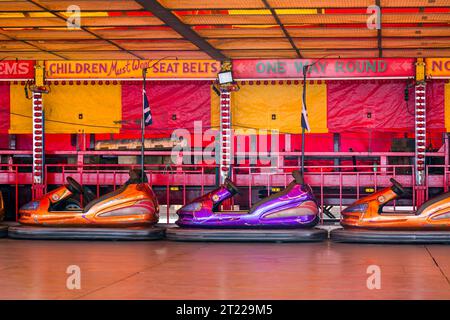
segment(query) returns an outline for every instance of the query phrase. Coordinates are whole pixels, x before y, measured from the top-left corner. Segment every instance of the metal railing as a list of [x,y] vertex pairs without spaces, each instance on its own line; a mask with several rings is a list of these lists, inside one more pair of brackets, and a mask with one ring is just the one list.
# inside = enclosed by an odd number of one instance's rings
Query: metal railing
[[[359,165],[357,171],[347,171],[354,166],[305,166],[305,181],[312,186],[323,212],[324,206],[331,205],[338,207],[340,211],[349,203],[368,193],[362,188],[368,188],[374,191],[390,185],[389,179],[393,177],[405,186],[414,190],[415,184],[413,165],[390,165],[378,166],[375,171],[373,166],[367,165]],[[161,204],[166,205],[166,217],[169,218],[169,209],[171,205],[182,205],[216,186],[218,167],[213,165],[146,165],[146,171],[149,182],[156,191]],[[67,177],[71,176],[83,184],[95,189],[97,196],[102,195],[103,191],[114,190],[128,179],[128,172],[130,168],[138,168],[138,165],[99,164],[86,164],[82,165],[66,164],[46,164],[45,169],[44,191],[48,190],[54,186],[64,184]],[[243,207],[250,207],[258,197],[258,192],[262,190],[270,194],[272,188],[281,188],[287,186],[292,179],[289,174],[298,167],[266,167],[242,166],[232,168],[233,179],[246,197],[239,197],[239,204]],[[31,196],[26,191],[33,187],[31,165],[19,164],[0,164],[0,186],[4,191],[13,193],[5,199],[14,199],[14,204],[7,202],[6,207],[13,205],[17,216],[18,209],[25,201],[29,201]],[[426,169],[426,197],[428,198],[430,188],[440,188],[444,191],[448,191],[449,185],[450,165],[429,165]],[[416,206],[415,192],[412,192],[411,205]]]

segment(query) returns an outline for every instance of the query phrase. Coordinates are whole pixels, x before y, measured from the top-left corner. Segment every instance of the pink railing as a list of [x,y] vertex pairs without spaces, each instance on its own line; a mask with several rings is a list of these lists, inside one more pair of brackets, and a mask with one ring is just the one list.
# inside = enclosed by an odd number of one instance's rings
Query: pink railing
[[[354,166],[333,166],[329,167],[305,166],[305,181],[312,186],[322,207],[328,204],[337,205],[341,209],[350,202],[366,193],[361,194],[361,188],[367,187],[376,190],[390,185],[389,178],[393,177],[406,187],[414,188],[415,184],[413,165],[387,165],[374,167],[367,165],[358,165],[356,171],[352,171]],[[161,203],[167,205],[166,217],[169,218],[169,207],[173,204],[181,205],[187,203],[193,196],[189,196],[188,191],[195,187],[197,194],[205,193],[205,188],[213,188],[216,184],[216,166],[200,165],[146,165],[146,170],[149,182],[153,187],[165,193],[165,197],[158,195]],[[72,176],[84,185],[94,186],[99,197],[102,186],[109,186],[114,189],[125,182],[128,178],[128,171],[132,166],[138,169],[139,165],[95,164],[74,165],[70,164],[47,164],[45,168],[45,187],[63,184],[67,176]],[[290,173],[298,167],[234,167],[232,172],[235,183],[248,193],[248,201],[242,205],[251,206],[255,196],[254,192],[264,187],[269,194],[272,187],[285,187],[291,180]],[[31,169],[31,165],[11,164],[0,164],[0,185],[9,185],[9,190],[14,193],[14,204],[16,213],[25,200],[20,201],[19,192],[24,188],[33,188]],[[449,183],[450,165],[429,165],[426,172],[426,198],[430,188],[443,188],[447,192]],[[182,192],[180,197],[175,199],[171,188],[177,188]],[[412,205],[416,205],[415,193],[413,192]],[[439,172],[435,174],[429,173],[432,169]]]

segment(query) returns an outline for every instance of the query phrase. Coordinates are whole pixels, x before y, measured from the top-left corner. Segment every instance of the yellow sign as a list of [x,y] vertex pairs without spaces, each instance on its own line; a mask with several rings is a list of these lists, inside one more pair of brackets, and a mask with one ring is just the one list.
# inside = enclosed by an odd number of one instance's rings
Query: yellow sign
[[46,61],[46,79],[142,79],[142,69],[147,68],[147,78],[150,79],[154,78],[159,79],[169,78],[184,79],[215,79],[220,69],[220,62],[212,60],[110,60],[94,60],[90,61]]
[[426,68],[426,72],[427,76],[436,77],[450,77],[450,58],[427,58],[426,60],[425,58]]
[[[50,94],[44,96],[45,120],[45,132],[61,134],[64,133],[119,133],[121,128],[122,113],[121,96],[121,85],[94,85],[88,84],[81,86],[77,86],[75,91],[71,86],[61,85],[52,85]],[[10,90],[11,105],[10,108],[10,134],[28,134],[32,132],[32,109],[29,100],[25,98],[23,85],[17,84],[10,84]]]

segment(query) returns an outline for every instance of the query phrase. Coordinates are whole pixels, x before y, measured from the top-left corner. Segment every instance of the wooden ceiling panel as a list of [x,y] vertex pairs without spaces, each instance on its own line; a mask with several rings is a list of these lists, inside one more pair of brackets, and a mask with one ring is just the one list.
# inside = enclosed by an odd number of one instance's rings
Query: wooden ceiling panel
[[229,57],[234,59],[245,58],[253,58],[257,59],[272,58],[297,58],[297,53],[293,50],[224,50],[223,53]]
[[433,38],[427,37],[429,38],[404,38],[394,39],[396,38],[383,39],[382,44],[383,42],[383,48],[450,48],[450,38],[448,37]]
[[[140,26],[163,25],[163,24],[158,18],[149,16],[140,17],[127,17],[118,16],[116,17],[85,17],[81,18],[81,27],[98,26]],[[0,27],[5,28],[27,28],[36,27],[34,28],[43,27],[56,27],[67,28],[67,22],[57,17],[50,17],[46,18],[36,17],[27,17],[25,18],[0,18]]]
[[114,11],[121,10],[119,11],[132,10],[141,10],[142,8],[136,1],[132,0],[79,0],[75,1],[71,0],[33,0],[37,3],[45,7],[50,10],[55,11],[66,11],[68,7],[72,5],[76,5],[80,7],[81,11]]
[[25,0],[23,1],[0,1],[0,12],[12,12],[31,11],[41,11],[41,9],[30,2]]
[[11,37],[8,37],[5,32],[4,32],[0,30],[0,40],[11,40]]
[[374,4],[374,0],[347,0],[343,1],[335,0],[332,1],[328,0],[313,0],[315,1],[307,0],[268,0],[268,2],[272,8],[337,8],[353,8],[357,7],[362,8],[366,8],[369,6]]
[[[308,38],[321,37],[372,37],[377,36],[377,30],[364,28],[321,28],[286,28],[291,37],[304,37]],[[202,36],[208,38],[235,38],[258,37],[285,37],[280,28],[276,28],[220,28],[216,29],[199,29],[195,31]],[[439,37],[450,36],[450,28],[444,27],[403,27],[399,28],[385,27],[382,31],[383,36],[390,37],[411,37],[434,36]]]
[[0,51],[38,51],[40,50],[36,48],[31,45],[28,44],[20,41],[0,41]]
[[151,16],[116,16],[112,17],[87,17],[81,18],[81,26],[85,27],[106,26],[124,26],[128,27],[135,26],[152,26],[165,25],[162,21],[155,17]]
[[73,60],[97,60],[120,59],[135,59],[137,58],[133,55],[124,51],[115,51],[69,51],[60,53],[68,59]]
[[245,39],[212,39],[208,40],[214,47],[220,50],[243,49],[259,49],[263,50],[278,49],[292,49],[292,46],[287,39],[283,38],[247,38]]
[[[272,15],[259,14],[251,15],[242,15],[238,14],[234,15],[214,14],[206,14],[202,15],[184,15],[179,18],[185,23],[191,25],[272,25],[270,26],[277,25]],[[367,20],[368,15],[364,14],[279,14],[280,19],[283,24],[288,25],[324,24],[347,24],[354,23],[365,24]],[[394,18],[403,19],[411,18],[412,15],[394,15]],[[387,15],[383,15],[384,18]]]
[[[201,9],[265,9],[264,3],[260,0],[173,0],[158,0],[164,7],[175,10],[190,9],[196,10]],[[373,0],[350,0],[340,1],[336,0],[332,1],[328,0],[317,0],[313,1],[309,0],[268,0],[269,5],[273,8],[280,8],[284,9],[289,8],[366,8],[371,5],[375,4]],[[449,5],[448,0],[381,0],[381,7],[444,7]]]
[[399,58],[410,57],[414,58],[415,57],[450,57],[450,49],[435,49],[429,48],[431,49],[387,49],[383,50],[383,56],[386,57],[395,57]]
[[150,50],[148,51],[155,50],[199,50],[196,46],[190,42],[186,40],[136,40],[132,41],[132,40],[123,40],[119,41],[114,41],[115,43],[128,50]]
[[167,58],[174,59],[176,58],[181,59],[211,59],[207,54],[199,50],[197,51],[132,51],[146,59],[159,59],[167,57]]
[[90,40],[60,41],[62,40],[54,41],[41,41],[30,41],[28,42],[43,49],[49,51],[59,52],[68,51],[111,51],[119,50],[117,47],[105,41],[99,40]]
[[450,4],[448,0],[406,0],[408,1],[402,0],[381,0],[381,7],[399,7],[397,8],[406,7],[448,7]]
[[447,25],[450,21],[450,13],[407,13],[403,14],[382,14],[382,23],[447,23]]
[[[371,5],[375,4],[375,0],[336,0],[332,1],[328,0],[313,0],[315,1],[307,0],[268,0],[269,4],[274,8],[366,8]],[[449,6],[448,0],[381,0],[381,7],[441,7]]]
[[0,59],[10,59],[31,60],[44,60],[63,59],[59,57],[47,52],[41,51],[7,51],[5,52],[0,52]]
[[194,30],[201,36],[207,38],[235,38],[258,37],[279,37],[284,38],[285,36],[280,27],[275,27],[273,28],[229,28],[207,29],[202,29]]
[[383,36],[390,37],[424,37],[428,36],[441,37],[446,37],[450,36],[450,28],[448,27],[404,27],[400,28],[383,28],[382,32]]
[[[374,49],[361,50],[345,49],[328,50],[322,49],[315,49],[313,50],[310,49],[306,50],[301,50],[303,58],[320,58],[326,56],[330,58],[378,58],[378,50]],[[238,59],[239,58],[252,58],[256,59],[269,58],[297,58],[295,51],[291,50],[273,50],[269,51],[257,50],[226,50],[222,52],[232,58]]]
[[294,14],[290,15],[284,14],[280,14],[279,16],[282,23],[286,25],[297,25],[320,24],[349,24],[354,23],[365,24],[368,16],[364,14],[301,14]]
[[29,17],[25,18],[0,18],[0,28],[28,28],[49,27],[67,27],[66,22],[58,18],[42,18]]
[[[322,24],[344,24],[355,23],[366,24],[368,15],[362,14],[303,14],[305,15],[297,14],[288,15],[284,14],[279,16],[282,23],[288,25]],[[382,15],[382,23],[448,23],[450,20],[450,14],[444,13],[409,13],[395,14],[387,13]]]
[[332,38],[324,38],[320,39],[308,38],[294,38],[293,40],[297,48],[299,48],[302,53],[302,49],[357,49],[364,48],[373,49],[377,48],[377,38],[366,38],[362,39],[348,38],[344,39],[340,38],[336,39]]
[[75,39],[96,39],[96,37],[86,32],[80,30],[60,29],[30,29],[26,30],[20,29],[15,30],[11,29],[6,30],[1,30],[0,33],[4,35],[22,40],[64,40]]
[[378,58],[378,50],[369,49],[365,50],[354,50],[350,49],[346,50],[325,50],[303,50],[301,55],[305,58],[321,58],[325,56],[328,58]]
[[196,0],[158,0],[159,3],[165,7],[171,9],[192,9],[196,10],[201,9],[240,9],[244,8],[257,9],[265,9],[264,3],[260,0]]
[[291,37],[312,38],[319,37],[317,38],[326,37],[347,37],[351,38],[356,37],[377,37],[377,30],[373,29],[373,30],[366,28],[287,28],[288,32]]
[[276,22],[272,15],[229,15],[214,14],[210,15],[185,15],[179,17],[182,22],[189,25],[240,25],[256,25],[261,24],[276,25]]
[[124,29],[102,28],[88,28],[93,32],[103,38],[108,39],[172,39],[181,39],[182,37],[181,35],[171,29],[169,30],[142,30],[135,28]]

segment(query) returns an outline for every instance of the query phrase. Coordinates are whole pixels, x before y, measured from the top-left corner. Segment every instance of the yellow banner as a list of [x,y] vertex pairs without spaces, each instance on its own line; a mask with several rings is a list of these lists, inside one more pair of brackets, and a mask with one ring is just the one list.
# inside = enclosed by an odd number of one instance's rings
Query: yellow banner
[[450,77],[450,58],[427,58],[425,59],[426,67],[426,72],[427,76],[436,77]]
[[450,132],[450,83],[446,83],[444,89],[445,87],[445,123],[446,131],[449,132]]
[[[70,86],[56,85],[51,86],[51,93],[43,95],[43,103],[45,111],[45,133],[120,133],[120,121],[122,120],[121,99],[121,85],[88,85],[76,86],[76,89]],[[11,104],[10,127],[9,134],[28,134],[32,132],[32,107],[31,100],[26,99],[23,85],[11,85],[10,90]]]
[[147,78],[153,78],[199,79],[215,79],[220,69],[220,62],[212,60],[163,60],[156,62],[159,60],[94,60],[90,61],[46,61],[46,79],[142,79],[142,69],[147,68]]
[[[233,92],[232,99],[232,123],[234,129],[258,129],[277,130],[281,133],[289,133],[296,134],[301,133],[301,125],[302,95],[303,89],[302,85],[242,85],[239,91]],[[325,83],[320,84],[308,84],[307,93],[307,98],[308,118],[311,130],[311,133],[324,133],[328,132],[327,123],[327,88]],[[211,125],[214,129],[219,127],[219,99],[213,91],[211,93]]]

